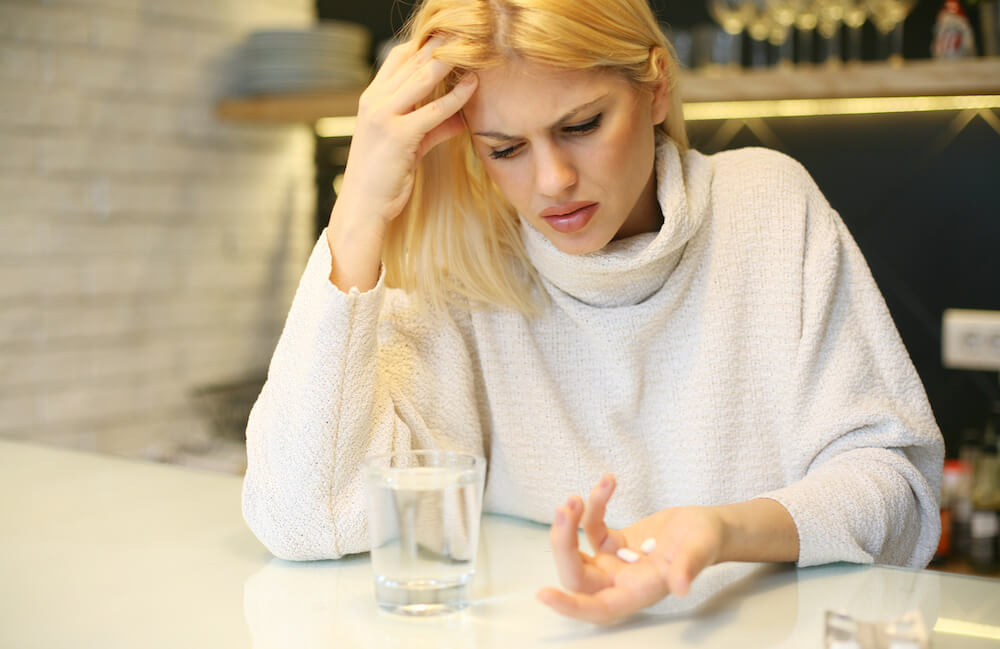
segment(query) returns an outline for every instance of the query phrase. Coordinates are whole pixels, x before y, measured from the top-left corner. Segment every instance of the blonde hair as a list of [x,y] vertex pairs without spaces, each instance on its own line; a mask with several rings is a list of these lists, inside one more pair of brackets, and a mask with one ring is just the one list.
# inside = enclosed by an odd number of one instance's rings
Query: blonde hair
[[[680,98],[676,90],[677,65],[673,52],[646,0],[425,0],[416,10],[407,25],[407,37],[421,44],[434,35],[444,35],[445,42],[435,50],[435,58],[455,66],[455,71],[429,96],[428,101],[446,94],[466,71],[483,70],[516,58],[571,70],[601,69],[618,71],[635,85],[648,88],[666,75],[670,88],[670,106],[666,120],[656,128],[683,150],[688,147]],[[518,216],[486,174],[466,131],[430,151],[418,165],[412,196],[402,214],[388,228],[382,255],[388,285],[416,293],[429,305],[440,307],[450,304],[509,307],[531,316],[539,311],[538,277],[524,250]]]

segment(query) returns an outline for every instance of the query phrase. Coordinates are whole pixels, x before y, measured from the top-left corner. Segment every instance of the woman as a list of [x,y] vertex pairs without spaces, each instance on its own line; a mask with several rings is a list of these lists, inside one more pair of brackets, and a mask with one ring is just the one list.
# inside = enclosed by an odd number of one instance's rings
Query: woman
[[[410,41],[394,49],[362,98],[345,178],[328,229],[312,253],[247,431],[249,464],[244,490],[244,516],[274,554],[291,559],[329,558],[368,549],[360,460],[399,447],[446,447],[486,454],[491,465],[484,499],[487,510],[551,523],[551,542],[563,590],[543,588],[538,599],[563,614],[599,622],[622,618],[670,594],[684,595],[701,569],[723,561],[794,561],[803,566],[842,560],[924,566],[936,548],[943,445],[925,395],[862,257],[841,221],[800,166],[773,151],[743,150],[707,157],[688,150],[671,52],[644,0],[425,0],[410,23]],[[614,556],[619,547],[635,548],[652,536],[658,549],[632,565]],[[582,526],[596,554],[578,552],[577,527]],[[596,482],[585,504],[577,494]]]

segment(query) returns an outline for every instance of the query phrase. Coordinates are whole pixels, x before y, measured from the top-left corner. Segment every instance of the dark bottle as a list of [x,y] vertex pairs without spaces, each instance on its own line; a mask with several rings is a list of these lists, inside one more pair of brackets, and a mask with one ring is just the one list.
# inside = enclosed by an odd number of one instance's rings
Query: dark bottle
[[973,491],[973,508],[970,520],[970,537],[969,558],[974,569],[981,572],[995,572],[1000,569],[1000,458],[998,458],[997,431],[992,418],[986,430],[983,449],[977,463]]

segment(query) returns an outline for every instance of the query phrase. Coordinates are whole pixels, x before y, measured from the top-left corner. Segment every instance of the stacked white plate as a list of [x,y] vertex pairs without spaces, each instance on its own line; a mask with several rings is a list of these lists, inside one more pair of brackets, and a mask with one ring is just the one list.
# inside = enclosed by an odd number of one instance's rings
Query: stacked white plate
[[251,33],[240,52],[238,82],[238,91],[248,94],[262,94],[306,92],[362,87],[368,82],[371,72],[369,57],[371,35],[365,27],[345,22],[324,21],[315,26],[301,29],[290,28],[262,30]]

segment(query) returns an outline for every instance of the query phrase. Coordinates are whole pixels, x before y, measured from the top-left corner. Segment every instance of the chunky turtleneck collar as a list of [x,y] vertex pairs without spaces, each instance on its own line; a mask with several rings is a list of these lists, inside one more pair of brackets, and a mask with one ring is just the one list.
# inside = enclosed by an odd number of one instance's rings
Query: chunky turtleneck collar
[[685,245],[700,225],[709,201],[711,166],[708,160],[696,152],[689,152],[682,157],[674,143],[665,138],[658,143],[656,154],[657,198],[664,217],[663,225],[658,232],[645,233],[612,242],[599,251],[581,255],[571,255],[558,250],[546,237],[525,220],[521,218],[523,236],[528,257],[545,283],[586,304],[601,307],[617,307],[640,303],[659,290],[677,265]]

